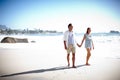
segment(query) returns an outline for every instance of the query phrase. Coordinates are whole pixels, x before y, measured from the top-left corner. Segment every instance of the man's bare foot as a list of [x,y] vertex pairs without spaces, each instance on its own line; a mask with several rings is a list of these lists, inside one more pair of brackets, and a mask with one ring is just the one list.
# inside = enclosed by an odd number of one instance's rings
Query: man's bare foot
[[70,63],[68,63],[68,68],[70,65]]
[[76,66],[72,66],[72,68],[76,68]]
[[88,66],[90,66],[90,64],[88,63],[85,64]]

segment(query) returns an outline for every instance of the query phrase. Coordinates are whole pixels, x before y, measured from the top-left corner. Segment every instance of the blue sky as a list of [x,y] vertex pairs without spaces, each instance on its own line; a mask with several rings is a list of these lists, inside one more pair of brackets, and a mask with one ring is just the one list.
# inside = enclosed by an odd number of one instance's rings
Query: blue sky
[[85,32],[87,27],[91,27],[94,33],[95,32],[106,32],[112,29],[115,30],[119,30],[120,32],[120,0],[0,0],[0,24],[5,25],[8,27],[13,28],[23,29],[26,28],[33,29],[37,28],[35,29],[51,30],[63,31],[67,30],[67,25],[70,23],[72,23],[74,27],[74,30],[78,32]]

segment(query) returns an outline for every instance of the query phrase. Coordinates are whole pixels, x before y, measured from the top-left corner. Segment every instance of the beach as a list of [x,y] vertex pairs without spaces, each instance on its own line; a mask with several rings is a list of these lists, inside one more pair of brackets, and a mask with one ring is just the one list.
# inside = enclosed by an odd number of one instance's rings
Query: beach
[[[90,62],[91,65],[90,66],[86,66],[85,64],[86,58],[86,51],[83,44],[82,48],[76,47],[76,60],[75,65],[76,63],[76,68],[71,68],[72,64],[72,60],[69,68],[67,65],[66,54],[67,54],[64,48],[63,39],[63,35],[58,35],[60,36],[13,36],[16,37],[27,37],[29,41],[29,43],[11,43],[13,44],[5,43],[0,43],[0,80],[120,80],[120,75],[119,77],[120,71],[120,44],[120,36],[93,36],[93,37],[95,48],[91,53],[92,54],[89,62]],[[81,36],[78,35],[77,37],[77,41],[80,43],[82,39],[83,35]],[[5,36],[0,36],[0,40],[1,39]],[[35,43],[31,43],[31,41],[35,41]],[[69,58],[72,59],[72,58],[73,57]]]

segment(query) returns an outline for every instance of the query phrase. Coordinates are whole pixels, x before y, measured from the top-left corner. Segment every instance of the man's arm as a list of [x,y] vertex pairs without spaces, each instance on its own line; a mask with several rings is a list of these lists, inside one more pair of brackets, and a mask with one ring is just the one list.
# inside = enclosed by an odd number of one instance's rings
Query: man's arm
[[65,40],[64,43],[64,48],[67,49],[66,42]]

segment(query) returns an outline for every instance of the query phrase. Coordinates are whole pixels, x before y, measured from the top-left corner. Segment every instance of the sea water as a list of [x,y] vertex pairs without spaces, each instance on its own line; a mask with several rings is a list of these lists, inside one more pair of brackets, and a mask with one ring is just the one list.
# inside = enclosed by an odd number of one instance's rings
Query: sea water
[[[63,40],[63,33],[51,33],[47,34],[31,34],[27,35],[29,34],[23,35],[1,35],[0,38],[0,42],[4,37],[8,36],[6,37],[24,38],[27,38],[29,43],[18,43],[14,44],[4,43],[0,43],[0,48],[5,49],[5,48],[14,49],[18,49],[20,48],[25,49],[25,48],[32,49],[39,49],[39,48],[43,50],[45,49],[47,51],[51,51],[53,50],[54,52],[54,48],[57,50],[62,51],[60,50],[64,49]],[[98,56],[110,57],[120,59],[120,33],[115,34],[117,33],[92,33],[92,37],[94,44],[95,48],[94,50],[94,54],[98,54],[96,55]],[[77,33],[75,34],[76,36],[76,41],[80,44],[83,38],[84,34],[85,33]],[[84,47],[84,43],[82,48],[83,49]]]

